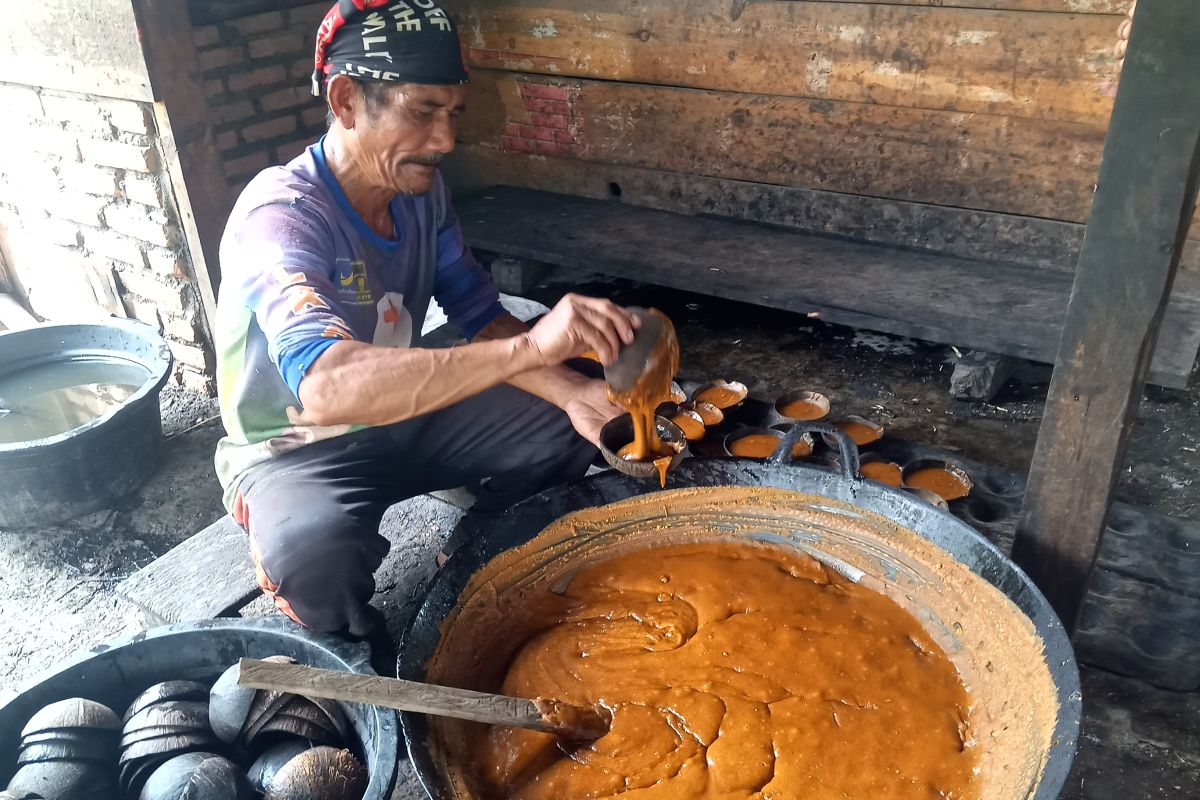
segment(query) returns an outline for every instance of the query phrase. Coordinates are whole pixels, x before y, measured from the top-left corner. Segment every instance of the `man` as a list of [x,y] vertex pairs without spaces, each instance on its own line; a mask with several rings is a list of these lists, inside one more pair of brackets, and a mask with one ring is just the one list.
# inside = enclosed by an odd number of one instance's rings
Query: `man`
[[[454,148],[456,120],[463,108],[467,75],[454,25],[434,0],[342,0],[325,19],[318,35],[315,93],[325,95],[332,121],[327,135],[288,165],[265,170],[248,185],[232,212],[219,252],[223,274],[217,324],[219,395],[227,435],[218,445],[216,461],[228,508],[248,533],[260,583],[282,611],[312,629],[367,636],[379,629],[379,613],[367,605],[388,543],[378,532],[381,515],[395,502],[432,490],[474,484],[480,510],[498,510],[551,484],[582,476],[593,459],[600,426],[620,412],[607,401],[602,384],[562,365],[592,349],[608,364],[633,336],[636,319],[608,301],[568,295],[532,329],[503,311],[493,284],[466,246],[436,165]],[[437,300],[470,343],[445,350],[414,349],[431,298]]]

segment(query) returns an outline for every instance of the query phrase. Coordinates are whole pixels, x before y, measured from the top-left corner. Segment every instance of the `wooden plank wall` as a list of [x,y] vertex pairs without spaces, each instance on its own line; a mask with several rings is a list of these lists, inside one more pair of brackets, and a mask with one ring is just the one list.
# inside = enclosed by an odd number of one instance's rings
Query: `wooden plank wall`
[[[1088,214],[1118,75],[1114,46],[1127,0],[901,0],[847,2],[788,0],[459,0],[455,5],[473,74],[468,109],[460,127],[461,152],[450,171],[456,182],[477,186],[499,182],[592,196],[618,193],[630,202],[692,213],[722,213],[884,243],[944,250],[960,255],[1009,259],[1048,268],[1072,269]],[[1200,271],[1200,245],[1190,245],[1184,265]]]

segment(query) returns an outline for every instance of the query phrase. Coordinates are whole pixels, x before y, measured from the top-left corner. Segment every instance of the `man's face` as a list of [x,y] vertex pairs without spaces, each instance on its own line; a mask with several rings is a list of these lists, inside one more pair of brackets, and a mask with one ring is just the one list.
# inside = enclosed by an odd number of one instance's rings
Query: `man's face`
[[463,86],[433,86],[402,84],[387,87],[369,102],[360,93],[358,113],[354,114],[354,126],[348,138],[354,158],[376,185],[404,194],[423,194],[431,189],[436,167],[443,157],[454,149],[458,115],[463,109],[466,90]]

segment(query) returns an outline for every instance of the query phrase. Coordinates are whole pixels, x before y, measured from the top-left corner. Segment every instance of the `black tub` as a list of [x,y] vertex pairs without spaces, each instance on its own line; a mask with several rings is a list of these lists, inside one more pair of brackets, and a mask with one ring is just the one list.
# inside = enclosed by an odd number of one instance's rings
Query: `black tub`
[[159,393],[171,371],[171,355],[166,343],[153,327],[136,321],[115,319],[98,324],[50,325],[0,334],[0,377],[59,361],[94,360],[119,360],[135,365],[145,372],[144,382],[114,410],[65,432],[38,439],[0,444],[0,527],[20,527],[57,522],[109,507],[141,484],[154,471],[162,443]]
[[[6,784],[13,774],[20,731],[34,712],[55,701],[78,696],[106,704],[120,715],[136,695],[154,683],[175,679],[210,682],[242,657],[263,658],[272,655],[288,655],[305,664],[326,669],[372,674],[367,647],[335,637],[310,634],[283,618],[213,620],[153,629],[69,659],[29,684],[20,695],[0,707],[0,787]],[[342,704],[367,760],[370,781],[363,800],[388,800],[395,781],[399,740],[395,711],[357,704]]]

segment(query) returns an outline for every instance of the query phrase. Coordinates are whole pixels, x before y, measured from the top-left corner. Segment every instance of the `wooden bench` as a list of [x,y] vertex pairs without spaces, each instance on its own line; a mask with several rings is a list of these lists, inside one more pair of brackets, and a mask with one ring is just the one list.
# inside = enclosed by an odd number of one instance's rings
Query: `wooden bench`
[[[818,312],[825,321],[1044,362],[1053,362],[1072,285],[1072,275],[1062,271],[854,242],[740,221],[688,215],[529,189],[499,186],[456,204],[467,239],[474,248],[802,313]],[[1171,388],[1185,388],[1200,345],[1200,292],[1183,285],[1175,293],[1164,321],[1150,379]]]

